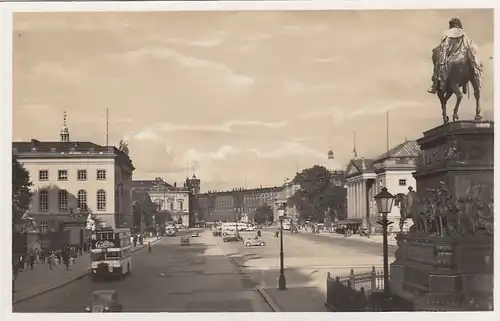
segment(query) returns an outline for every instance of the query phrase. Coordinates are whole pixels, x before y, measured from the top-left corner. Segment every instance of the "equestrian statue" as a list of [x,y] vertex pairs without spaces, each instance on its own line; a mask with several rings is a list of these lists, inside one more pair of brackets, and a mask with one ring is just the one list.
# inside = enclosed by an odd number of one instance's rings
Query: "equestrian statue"
[[445,31],[440,43],[432,52],[432,58],[434,69],[432,79],[432,85],[428,92],[437,95],[441,103],[443,122],[448,124],[449,120],[446,109],[448,100],[454,93],[457,98],[453,113],[453,121],[459,120],[458,111],[463,95],[468,93],[468,87],[469,81],[472,86],[476,103],[476,111],[475,120],[479,121],[482,120],[480,105],[480,94],[483,76],[482,65],[477,56],[477,47],[464,31],[461,20],[457,18],[452,18],[449,22],[449,29]]

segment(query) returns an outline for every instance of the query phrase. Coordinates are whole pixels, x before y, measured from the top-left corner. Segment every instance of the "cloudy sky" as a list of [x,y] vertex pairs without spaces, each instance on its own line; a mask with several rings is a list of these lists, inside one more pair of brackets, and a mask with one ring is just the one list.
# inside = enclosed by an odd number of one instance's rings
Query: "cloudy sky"
[[[202,190],[238,187],[250,187],[282,184],[285,178],[294,176],[295,171],[317,164],[325,164],[327,152],[330,148],[335,152],[335,167],[344,167],[352,156],[353,131],[356,130],[358,154],[368,159],[386,151],[385,112],[390,111],[390,145],[419,137],[423,131],[441,123],[438,98],[426,93],[431,77],[430,51],[437,44],[451,17],[459,15],[468,34],[476,43],[485,66],[485,79],[481,102],[486,118],[493,119],[493,11],[428,11],[225,12],[74,13],[21,13],[14,16],[14,71],[13,140],[58,140],[63,111],[67,112],[72,140],[87,141],[105,144],[106,107],[110,114],[109,135],[110,144],[117,144],[121,138],[127,140],[136,169],[134,179],[151,179],[160,175],[170,182],[181,181],[186,177],[186,167],[202,179]],[[473,100],[464,99],[460,117],[471,119],[474,113]]]

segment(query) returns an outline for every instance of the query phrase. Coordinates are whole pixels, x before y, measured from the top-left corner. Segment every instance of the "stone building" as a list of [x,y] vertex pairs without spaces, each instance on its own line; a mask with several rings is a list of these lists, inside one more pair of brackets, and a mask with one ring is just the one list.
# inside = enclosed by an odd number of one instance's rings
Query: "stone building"
[[29,173],[33,185],[32,189],[34,194],[30,205],[28,214],[35,219],[39,230],[30,232],[28,238],[28,247],[57,247],[63,243],[77,245],[83,245],[87,241],[85,226],[86,217],[91,213],[106,227],[129,227],[132,220],[132,207],[131,194],[132,174],[135,169],[130,158],[114,146],[102,146],[91,142],[71,141],[65,115],[64,122],[60,135],[60,141],[41,141],[33,139],[29,142],[12,142],[12,152]]
[[[406,195],[410,186],[416,191],[415,180],[412,174],[415,171],[416,161],[421,152],[419,147],[414,140],[403,142],[385,153],[372,159],[358,158],[356,157],[349,162],[346,172],[346,177],[348,213],[348,220],[361,226],[373,230],[377,228],[376,222],[379,218],[374,198],[381,190],[385,186],[391,194],[396,195],[401,193]],[[400,208],[393,206],[393,211],[388,215],[388,219],[395,222],[389,228],[394,231],[399,229]]]

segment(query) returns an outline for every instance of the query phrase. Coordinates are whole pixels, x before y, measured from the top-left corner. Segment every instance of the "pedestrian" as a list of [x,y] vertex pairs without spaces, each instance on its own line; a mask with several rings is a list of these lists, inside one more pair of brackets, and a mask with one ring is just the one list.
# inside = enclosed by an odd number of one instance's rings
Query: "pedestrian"
[[49,270],[53,270],[52,269],[54,263],[55,257],[53,251],[49,251],[51,252],[49,253],[47,261]]
[[69,253],[67,249],[66,249],[64,250],[63,250],[62,254],[61,254],[63,262],[66,268],[66,270],[69,270],[69,265],[70,261],[69,257]]
[[33,270],[35,262],[35,255],[32,251],[28,256],[28,264],[31,270]]

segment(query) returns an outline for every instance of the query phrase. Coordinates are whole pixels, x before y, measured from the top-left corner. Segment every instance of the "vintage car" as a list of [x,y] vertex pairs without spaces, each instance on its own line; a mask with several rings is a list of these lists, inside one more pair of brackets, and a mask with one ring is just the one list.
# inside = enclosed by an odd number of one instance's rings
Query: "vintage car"
[[85,309],[86,312],[91,313],[98,313],[117,312],[121,312],[123,309],[122,304],[118,300],[118,295],[117,291],[113,290],[97,290],[92,293],[92,301],[91,305],[87,306]]
[[188,236],[184,236],[182,237],[181,238],[181,246],[186,245],[190,245],[190,240]]
[[195,231],[197,232],[193,232],[189,235],[192,237],[199,237],[200,236],[199,232]]
[[246,247],[255,246],[265,246],[266,244],[263,240],[256,238],[247,238],[244,243]]
[[238,234],[233,234],[235,235],[230,235],[223,238],[223,241],[226,242],[238,242],[243,240],[243,238]]

